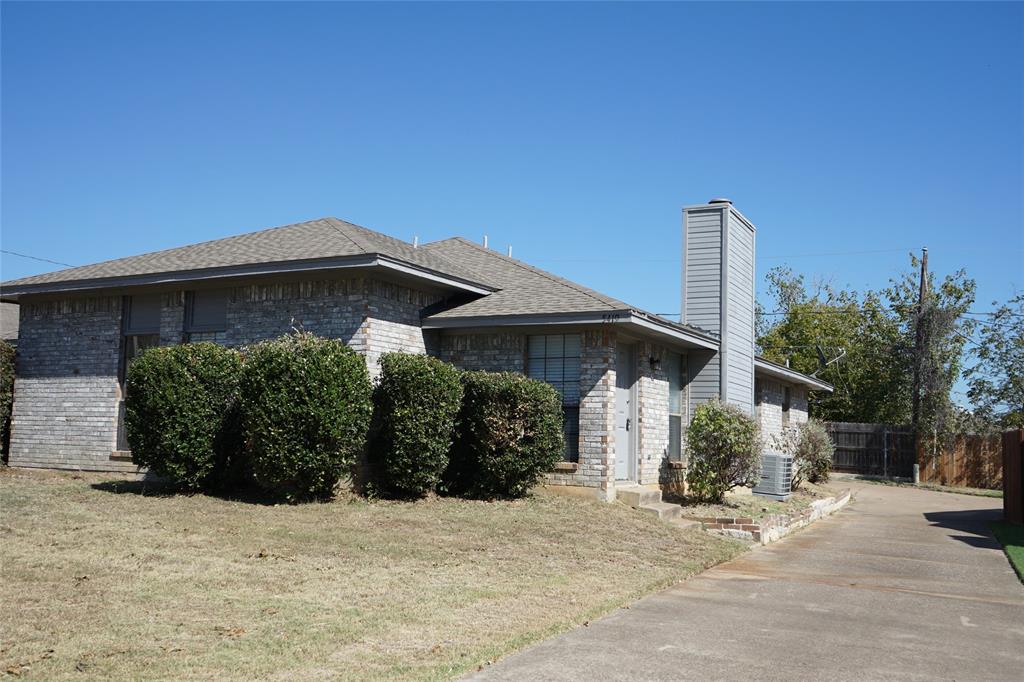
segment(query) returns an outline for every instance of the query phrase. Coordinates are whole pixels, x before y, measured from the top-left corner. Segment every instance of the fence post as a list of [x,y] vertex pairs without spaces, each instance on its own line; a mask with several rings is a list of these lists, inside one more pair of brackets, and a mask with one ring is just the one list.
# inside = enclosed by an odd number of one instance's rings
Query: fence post
[[883,477],[888,479],[888,427],[886,426],[883,430]]
[[920,482],[920,464],[915,462],[913,465],[913,483],[917,486]]

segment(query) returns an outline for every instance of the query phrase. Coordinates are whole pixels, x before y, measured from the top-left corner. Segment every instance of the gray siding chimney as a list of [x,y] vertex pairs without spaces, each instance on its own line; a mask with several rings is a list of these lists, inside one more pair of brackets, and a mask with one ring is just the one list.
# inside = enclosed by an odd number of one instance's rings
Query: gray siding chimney
[[682,322],[717,334],[722,342],[718,353],[690,352],[690,409],[715,396],[754,414],[754,269],[755,227],[726,199],[714,199],[706,204],[684,207],[683,215]]

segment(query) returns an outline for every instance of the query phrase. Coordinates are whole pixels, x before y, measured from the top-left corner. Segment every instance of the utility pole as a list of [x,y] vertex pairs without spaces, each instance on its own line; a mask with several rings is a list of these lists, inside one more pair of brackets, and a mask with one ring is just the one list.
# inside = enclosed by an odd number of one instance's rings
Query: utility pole
[[920,413],[921,368],[924,340],[924,332],[922,322],[922,317],[924,302],[927,291],[927,274],[928,250],[926,246],[922,250],[920,270],[919,297],[917,307],[917,313],[915,317],[915,341],[913,359],[912,418],[912,426],[916,441],[918,424]]

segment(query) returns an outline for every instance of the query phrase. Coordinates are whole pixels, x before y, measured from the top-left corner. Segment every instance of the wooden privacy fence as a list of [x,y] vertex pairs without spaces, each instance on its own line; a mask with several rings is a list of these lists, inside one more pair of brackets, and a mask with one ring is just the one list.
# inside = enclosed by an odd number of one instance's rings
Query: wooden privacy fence
[[825,426],[835,446],[833,458],[833,470],[840,472],[889,477],[912,478],[915,459],[914,436],[909,427],[882,424],[835,422],[825,422]]
[[931,451],[926,447],[922,447],[918,460],[920,467],[920,482],[959,487],[997,489],[1002,486],[1003,459],[1001,439],[999,435],[990,436],[969,434],[959,434],[954,436],[946,443]]
[[1007,431],[1002,435],[1003,477],[1003,507],[1005,520],[1011,523],[1024,524],[1024,430]]

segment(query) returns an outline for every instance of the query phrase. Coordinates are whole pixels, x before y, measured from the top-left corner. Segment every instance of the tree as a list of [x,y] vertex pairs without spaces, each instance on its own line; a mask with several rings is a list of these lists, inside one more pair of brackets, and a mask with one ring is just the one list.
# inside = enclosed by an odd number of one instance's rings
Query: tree
[[[806,291],[803,278],[783,266],[768,272],[769,291],[783,317],[770,326],[762,320],[760,329],[768,329],[757,338],[762,354],[771,360],[792,366],[796,370],[817,376],[836,387],[832,394],[819,393],[812,396],[811,415],[823,420],[839,421],[903,423],[909,419],[909,380],[899,359],[906,351],[905,342],[898,325],[876,293],[868,292],[862,296],[852,291],[838,291],[827,285],[818,285],[812,295]],[[840,360],[821,368],[818,349],[830,360],[842,355]]]
[[[933,274],[928,276],[925,299],[919,307],[919,261],[911,254],[909,271],[892,280],[882,292],[837,290],[829,285],[819,285],[809,294],[802,278],[783,266],[768,272],[769,296],[775,300],[782,318],[773,323],[767,322],[763,311],[760,315],[758,345],[767,359],[790,364],[797,371],[812,374],[836,387],[833,393],[812,395],[811,415],[823,420],[901,424],[911,422],[914,370],[917,366],[920,382],[921,431],[934,435],[948,433],[952,426],[954,413],[950,393],[963,368],[965,344],[973,330],[973,322],[965,315],[974,299],[975,284],[962,270],[944,278],[938,287]],[[839,359],[822,368],[818,351],[828,360]],[[921,344],[915,343],[920,329]]]
[[924,298],[919,302],[919,277],[920,261],[911,253],[911,270],[894,279],[884,293],[910,352],[903,353],[905,370],[911,377],[916,370],[919,377],[919,416],[915,427],[919,443],[934,445],[951,434],[957,422],[957,414],[951,398],[952,387],[962,374],[965,348],[974,330],[975,321],[966,315],[975,299],[975,283],[962,269],[945,277],[937,288],[934,273],[927,273]]
[[1018,294],[980,323],[979,334],[980,341],[976,349],[977,363],[966,372],[969,387],[968,395],[975,407],[978,415],[985,419],[997,423],[1003,429],[1024,428],[1024,294]]

